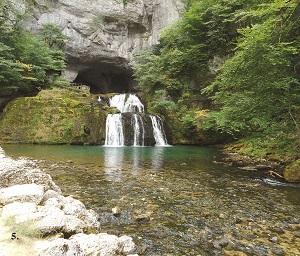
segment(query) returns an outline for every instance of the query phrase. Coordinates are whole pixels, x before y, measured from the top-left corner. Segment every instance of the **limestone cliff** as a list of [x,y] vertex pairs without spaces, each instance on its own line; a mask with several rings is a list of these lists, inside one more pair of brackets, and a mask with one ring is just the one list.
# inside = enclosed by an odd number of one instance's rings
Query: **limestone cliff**
[[34,30],[40,29],[43,24],[50,23],[59,27],[65,35],[69,36],[69,40],[66,45],[65,50],[68,57],[68,65],[65,74],[71,81],[87,84],[91,86],[92,92],[103,93],[115,91],[119,92],[132,90],[133,84],[132,75],[130,67],[132,64],[133,56],[141,50],[146,49],[158,43],[160,31],[171,23],[179,18],[184,6],[181,0],[36,0],[28,6],[32,14],[27,26]]

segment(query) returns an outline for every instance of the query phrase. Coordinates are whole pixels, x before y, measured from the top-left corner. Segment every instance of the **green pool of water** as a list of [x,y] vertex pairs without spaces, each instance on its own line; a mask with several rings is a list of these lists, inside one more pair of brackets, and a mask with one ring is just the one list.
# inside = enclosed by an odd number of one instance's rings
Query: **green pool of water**
[[[264,173],[246,172],[222,162],[222,155],[217,149],[205,147],[179,146],[169,147],[112,147],[90,146],[52,146],[30,145],[2,145],[7,154],[14,157],[25,156],[43,161],[38,162],[38,166],[44,169],[62,189],[65,195],[72,195],[99,213],[103,232],[112,232],[131,235],[140,248],[140,255],[215,255],[216,246],[214,242],[223,237],[232,237],[236,240],[249,242],[249,246],[253,245],[254,255],[262,254],[276,246],[281,246],[288,255],[296,255],[300,242],[297,236],[300,230],[294,227],[297,223],[300,210],[300,185],[286,183],[276,180]],[[121,208],[121,217],[114,217],[111,213],[111,208],[117,205]],[[274,235],[279,236],[282,245],[274,245],[267,239]],[[275,226],[283,229],[283,234],[274,233]],[[290,232],[297,237],[291,238],[283,236]],[[230,251],[236,248],[225,247]],[[255,230],[253,222],[257,225]],[[252,233],[248,232],[252,227]],[[284,231],[288,227],[290,231]]]

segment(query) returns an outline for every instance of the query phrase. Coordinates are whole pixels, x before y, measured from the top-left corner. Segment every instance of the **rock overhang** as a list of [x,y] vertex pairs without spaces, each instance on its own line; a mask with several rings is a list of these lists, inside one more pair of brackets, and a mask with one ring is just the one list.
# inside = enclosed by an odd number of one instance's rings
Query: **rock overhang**
[[118,57],[113,58],[103,58],[95,59],[91,61],[82,60],[79,58],[75,58],[71,57],[68,59],[68,63],[67,70],[63,74],[68,80],[76,84],[82,84],[87,85],[91,88],[90,92],[94,94],[105,94],[113,92],[117,92],[121,93],[132,92],[136,90],[134,88],[136,84],[133,77],[133,72],[126,59]]
[[43,24],[53,24],[59,27],[65,36],[69,37],[64,49],[68,58],[67,65],[67,69],[64,73],[65,77],[71,82],[80,83],[85,83],[90,86],[92,93],[126,92],[130,92],[134,91],[135,82],[132,76],[132,71],[131,67],[133,62],[134,56],[142,50],[148,49],[159,42],[159,37],[160,31],[174,21],[179,19],[181,13],[184,9],[184,5],[181,0],[137,0],[133,1],[113,0],[83,0],[79,1],[59,0],[54,2],[51,0],[37,0],[35,6],[31,6],[32,16],[29,22],[30,29],[34,30],[38,30],[42,28]]

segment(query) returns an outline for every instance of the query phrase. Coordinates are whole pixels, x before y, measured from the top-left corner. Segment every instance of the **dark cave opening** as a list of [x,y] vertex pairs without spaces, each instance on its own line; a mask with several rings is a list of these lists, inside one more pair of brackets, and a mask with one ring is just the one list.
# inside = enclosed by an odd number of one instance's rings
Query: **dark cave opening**
[[136,83],[133,78],[132,71],[128,69],[122,68],[117,67],[113,65],[103,64],[94,64],[78,72],[78,74],[76,78],[73,82],[77,84],[82,84],[90,86],[90,92],[94,94],[103,94],[115,92],[120,93],[134,92],[135,91],[134,87]]

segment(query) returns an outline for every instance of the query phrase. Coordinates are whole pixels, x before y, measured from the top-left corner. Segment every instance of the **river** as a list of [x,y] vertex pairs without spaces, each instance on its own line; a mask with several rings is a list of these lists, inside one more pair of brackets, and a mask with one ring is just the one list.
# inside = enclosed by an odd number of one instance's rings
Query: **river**
[[[143,255],[291,255],[300,255],[300,184],[288,184],[274,178],[263,172],[249,172],[240,170],[234,165],[222,162],[222,155],[216,148],[184,146],[156,147],[120,147],[82,146],[2,145],[7,155],[14,157],[24,156],[39,160],[37,165],[51,175],[55,183],[61,187],[65,195],[71,195],[99,213],[102,232],[131,235],[138,246],[138,254]],[[112,216],[111,209],[116,206],[121,208],[121,216]]]

